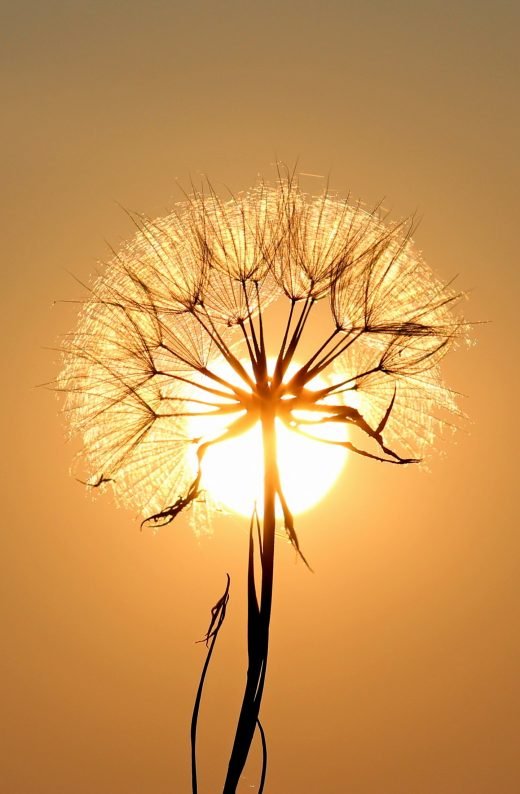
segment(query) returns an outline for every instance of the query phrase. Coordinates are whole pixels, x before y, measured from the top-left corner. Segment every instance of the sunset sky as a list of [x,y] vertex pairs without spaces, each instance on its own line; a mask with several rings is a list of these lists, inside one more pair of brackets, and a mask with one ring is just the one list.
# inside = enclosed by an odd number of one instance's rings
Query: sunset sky
[[[310,573],[283,539],[277,547],[271,650],[262,714],[269,745],[268,794],[512,794],[520,791],[520,687],[518,481],[518,183],[518,13],[509,2],[293,2],[173,2],[23,0],[1,6],[2,159],[3,491],[0,611],[2,616],[0,790],[6,794],[183,794],[189,791],[189,721],[205,649],[196,642],[206,631],[210,608],[224,589],[226,571],[232,578],[229,608],[209,677],[200,720],[200,793],[219,792],[224,777],[245,675],[245,575],[247,519],[218,516],[210,536],[195,537],[185,516],[158,532],[139,531],[139,517],[106,495],[93,499],[69,473],[76,446],[66,441],[66,424],[55,394],[37,387],[58,374],[60,336],[74,328],[77,306],[60,302],[85,296],[81,286],[134,230],[121,207],[162,216],[203,173],[222,191],[248,189],[260,174],[273,179],[276,160],[329,179],[331,188],[374,206],[379,200],[397,219],[416,212],[421,221],[414,237],[426,260],[441,278],[469,292],[464,314],[475,324],[472,345],[447,357],[443,372],[467,416],[457,433],[441,436],[426,467],[385,467],[361,458],[351,459],[324,502],[298,517],[299,539],[315,573]],[[255,744],[240,793],[258,786],[259,754]],[[319,191],[324,181],[307,175],[304,188]]]

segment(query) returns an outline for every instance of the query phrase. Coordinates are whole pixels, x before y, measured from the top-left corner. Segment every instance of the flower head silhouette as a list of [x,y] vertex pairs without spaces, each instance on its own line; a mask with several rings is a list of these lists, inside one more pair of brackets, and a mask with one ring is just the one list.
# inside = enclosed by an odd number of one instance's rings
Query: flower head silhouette
[[[116,253],[93,285],[81,312],[76,331],[67,338],[58,388],[64,391],[71,430],[83,438],[81,456],[91,487],[108,482],[122,502],[137,506],[149,525],[163,525],[190,506],[195,517],[204,497],[202,485],[206,450],[261,423],[265,474],[262,537],[260,547],[262,578],[260,596],[250,587],[248,680],[224,793],[234,792],[257,722],[266,664],[271,603],[276,501],[280,504],[287,536],[301,555],[292,514],[284,495],[277,466],[275,420],[281,421],[293,432],[343,447],[356,454],[397,465],[415,463],[425,455],[447,413],[457,411],[453,393],[442,384],[438,363],[466,327],[454,309],[461,295],[433,275],[412,243],[413,221],[387,222],[379,210],[370,212],[327,191],[315,198],[304,194],[293,176],[281,176],[275,186],[261,185],[223,201],[210,186],[193,193],[167,217],[154,220],[132,214],[138,233]],[[272,350],[267,325],[272,303],[285,310],[284,327]],[[319,305],[322,338],[313,338],[311,352],[301,358],[302,343],[309,321]],[[192,419],[197,416],[218,418],[217,431],[193,438]],[[331,422],[350,429],[345,441],[319,437],[318,427]],[[251,534],[249,576],[253,579]]]
[[[189,418],[204,412],[229,418],[223,439],[241,433],[259,419],[259,404],[267,398],[276,404],[276,414],[295,432],[313,435],[313,423],[298,418],[298,410],[316,411],[316,423],[335,422],[357,427],[373,445],[366,449],[345,441],[350,450],[395,464],[421,459],[441,422],[439,409],[456,410],[453,394],[441,384],[438,363],[465,326],[451,312],[460,295],[434,278],[411,242],[412,223],[383,224],[377,212],[369,212],[327,193],[315,198],[305,197],[294,180],[286,179],[273,188],[264,185],[222,202],[213,191],[195,193],[171,215],[154,221],[133,214],[139,233],[115,255],[92,287],[75,332],[65,341],[65,359],[58,386],[65,392],[71,430],[83,437],[82,459],[90,484],[108,481],[122,502],[136,505],[147,517],[196,502],[201,492],[193,477],[193,446],[197,446],[202,467],[205,449],[221,439],[191,438]],[[330,327],[306,362],[288,379],[289,365],[294,361],[307,321],[317,303],[328,303]],[[275,301],[286,304],[287,326],[277,350],[267,351],[263,326],[267,308]],[[324,372],[330,384],[327,389],[312,389],[312,380]],[[234,376],[232,381],[222,378],[223,363]],[[277,357],[273,373],[268,371],[268,356]]]

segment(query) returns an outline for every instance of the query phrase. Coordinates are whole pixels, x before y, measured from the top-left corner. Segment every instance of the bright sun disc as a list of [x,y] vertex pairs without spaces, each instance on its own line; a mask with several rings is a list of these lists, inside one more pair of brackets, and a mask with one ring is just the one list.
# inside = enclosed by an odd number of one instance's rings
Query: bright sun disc
[[[203,461],[201,487],[210,493],[216,502],[241,515],[250,516],[255,505],[261,514],[263,501],[263,455],[261,427],[258,422],[253,428],[236,438],[216,444],[208,449]],[[276,425],[278,463],[282,488],[290,510],[294,513],[301,513],[318,503],[330,489],[339,475],[346,461],[347,452],[345,448],[324,443],[301,435],[289,429],[277,418]],[[308,433],[325,440],[342,442],[348,439],[346,427],[335,423],[328,423],[309,427]],[[222,430],[227,425],[221,418],[209,417],[195,417],[190,420],[190,433],[196,437]],[[317,389],[326,385],[323,380],[316,378],[311,385]],[[312,418],[311,414],[299,413],[300,418]]]

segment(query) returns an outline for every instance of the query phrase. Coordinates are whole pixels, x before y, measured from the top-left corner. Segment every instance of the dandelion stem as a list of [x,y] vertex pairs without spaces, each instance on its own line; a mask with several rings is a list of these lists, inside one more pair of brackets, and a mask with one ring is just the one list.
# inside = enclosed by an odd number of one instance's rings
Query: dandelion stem
[[258,309],[259,337],[260,335],[260,362],[264,377],[267,377],[267,359],[265,342],[263,321],[261,303],[259,286],[258,281],[255,281],[256,300]]
[[264,790],[265,781],[267,769],[267,746],[265,734],[263,728],[259,719],[257,719],[257,726],[260,734],[262,749],[262,765],[260,782],[258,792],[258,794],[262,794]]
[[255,354],[251,346],[251,343],[243,320],[240,320],[238,323],[244,337],[248,351],[249,356],[253,371],[256,376],[257,370],[257,362]]
[[255,362],[258,362],[260,358],[260,349],[254,325],[253,321],[253,317],[250,305],[248,292],[245,280],[241,280],[241,284],[243,291],[246,304],[247,314],[248,323],[250,328],[252,341],[255,351]]
[[307,381],[313,378],[325,369],[337,358],[347,350],[351,345],[355,343],[360,336],[364,333],[364,329],[357,332],[351,338],[350,333],[333,346],[331,350],[309,371],[306,371]]
[[340,332],[341,329],[336,328],[327,338],[316,351],[307,361],[305,365],[301,368],[300,372],[307,372],[312,364]]
[[198,794],[197,770],[196,749],[197,725],[204,684],[218,634],[225,618],[227,605],[229,598],[230,578],[229,574],[226,574],[227,582],[223,596],[219,599],[211,611],[212,617],[208,631],[204,639],[208,650],[202,671],[197,691],[193,710],[190,735],[191,742],[192,794]]
[[382,367],[380,363],[378,366],[373,367],[329,387],[324,388],[315,393],[315,401],[320,400],[333,394],[338,394],[353,388],[352,386],[344,390],[342,387],[357,383],[362,379],[367,377],[371,374],[382,371]]
[[235,737],[223,790],[223,794],[235,794],[238,783],[247,759],[257,725],[264,686],[267,663],[273,584],[275,534],[275,506],[278,478],[276,454],[275,415],[273,407],[267,404],[261,418],[264,455],[264,499],[263,532],[261,548],[261,571],[260,602],[259,605],[254,580],[252,531],[250,535],[249,553],[248,600],[248,669],[245,689]]
[[285,349],[293,317],[296,300],[291,298],[291,304],[287,322],[283,338],[277,359],[273,378],[273,382],[277,384],[281,381],[281,373]]
[[308,296],[305,301],[302,311],[298,320],[285,354],[283,355],[281,364],[279,369],[279,373],[277,383],[282,380],[291,362],[300,340],[304,329],[313,306],[316,300],[311,296]]
[[197,388],[211,394],[228,399],[233,399],[237,396],[236,387],[233,387],[222,379],[216,377],[206,368],[201,368],[201,373],[214,380],[226,386],[229,390],[235,392],[229,394],[223,391],[211,388],[208,386],[194,381],[176,374],[172,374],[161,371],[157,371],[156,374],[165,376],[170,378],[187,384],[194,388]]
[[254,384],[249,375],[236,357],[231,352],[218,332],[207,310],[203,306],[205,314],[210,325],[211,329],[207,327],[197,312],[196,317],[203,328],[213,341],[227,362],[238,375],[253,389]]

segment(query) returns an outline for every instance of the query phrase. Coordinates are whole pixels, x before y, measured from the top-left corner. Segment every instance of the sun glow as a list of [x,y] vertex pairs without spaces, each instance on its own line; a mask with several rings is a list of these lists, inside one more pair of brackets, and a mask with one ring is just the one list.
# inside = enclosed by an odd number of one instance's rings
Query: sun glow
[[[344,447],[327,444],[322,441],[342,442],[349,439],[345,426],[332,423],[308,425],[308,435],[302,435],[288,428],[281,420],[276,419],[277,458],[283,492],[292,514],[302,513],[317,504],[331,488],[342,470],[348,454]],[[221,442],[209,448],[204,458],[202,470],[201,489],[208,491],[217,503],[241,515],[250,516],[255,506],[262,515],[264,470],[261,426],[259,421],[254,427],[236,438]],[[226,418],[197,416],[190,419],[190,433],[195,437],[217,435],[226,427]],[[320,416],[303,411],[298,411],[298,420],[315,420]],[[316,378],[312,383],[312,388],[321,388],[326,385],[324,379]],[[289,375],[299,367],[295,362],[289,371]],[[281,516],[281,508],[277,503],[277,514]],[[194,455],[193,464],[195,470],[196,462]]]

